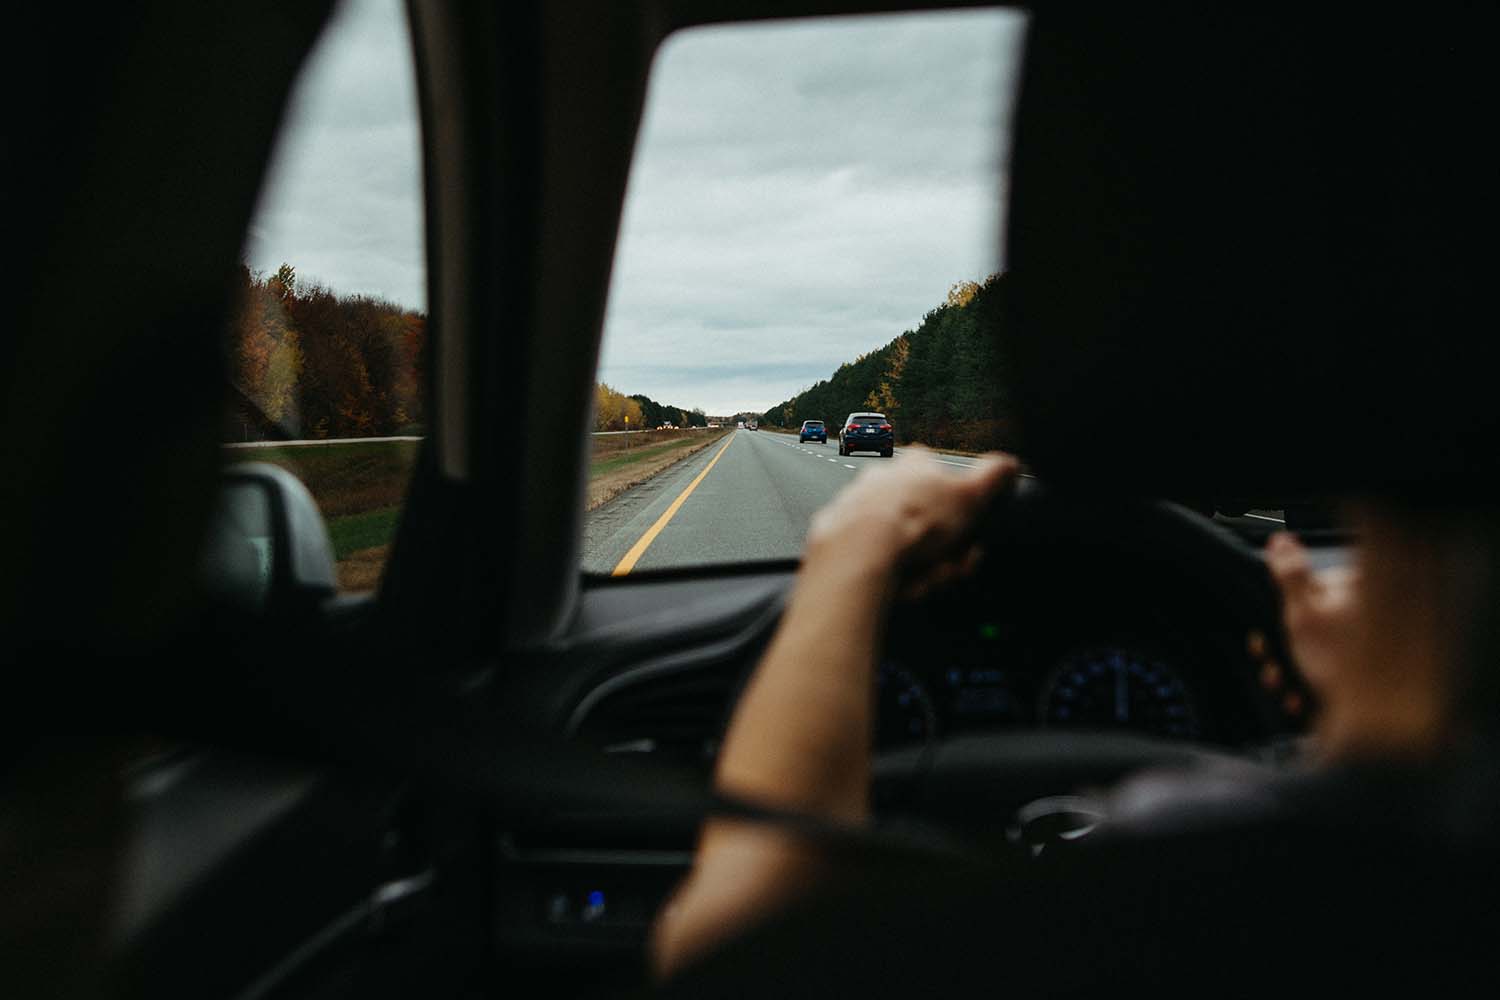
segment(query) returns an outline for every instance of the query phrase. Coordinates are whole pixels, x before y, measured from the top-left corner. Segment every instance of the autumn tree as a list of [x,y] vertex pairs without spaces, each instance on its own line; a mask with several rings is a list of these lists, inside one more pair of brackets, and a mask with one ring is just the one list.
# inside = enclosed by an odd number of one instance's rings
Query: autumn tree
[[296,294],[296,276],[294,268],[290,264],[283,262],[277,270],[267,281],[267,289],[284,305],[294,299]]
[[267,421],[289,436],[315,438],[389,435],[419,430],[423,420],[426,373],[426,316],[370,296],[342,296],[318,284],[300,281],[292,265],[284,264],[268,277],[240,268],[241,306],[230,334],[230,376],[245,404],[255,411],[257,425]]
[[638,401],[621,393],[602,381],[595,386],[595,431],[614,431],[643,428],[643,409]]

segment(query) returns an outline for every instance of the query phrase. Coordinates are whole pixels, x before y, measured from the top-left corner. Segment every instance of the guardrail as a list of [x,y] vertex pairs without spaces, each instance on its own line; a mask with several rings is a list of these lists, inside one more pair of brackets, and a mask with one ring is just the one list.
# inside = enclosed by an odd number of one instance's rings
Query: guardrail
[[229,442],[221,445],[226,448],[248,449],[265,448],[334,446],[344,444],[393,442],[402,441],[420,441],[425,439],[421,436],[392,436],[388,437],[377,437],[297,440],[280,441]]
[[[256,441],[246,442],[224,442],[221,447],[241,449],[330,446],[345,444],[395,442],[404,441],[414,442],[424,440],[424,436],[390,436],[376,437]],[[650,433],[659,430],[655,428],[643,428],[639,430],[591,432],[591,436],[603,436]],[[698,427],[674,428],[680,430],[703,431],[710,428]]]
[[[646,433],[664,430],[661,428],[640,428],[627,431],[622,430],[616,431],[591,432],[592,436],[602,436]],[[710,429],[705,427],[686,427],[684,428],[670,428],[673,430],[679,430],[702,431]]]

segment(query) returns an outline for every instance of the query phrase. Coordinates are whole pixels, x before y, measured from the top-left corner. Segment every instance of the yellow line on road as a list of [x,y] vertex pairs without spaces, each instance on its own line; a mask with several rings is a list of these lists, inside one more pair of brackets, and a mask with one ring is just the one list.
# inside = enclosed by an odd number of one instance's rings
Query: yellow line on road
[[612,576],[624,576],[631,572],[636,564],[656,538],[714,466],[736,437],[732,433],[729,438],[704,468],[672,503],[662,515],[641,537],[631,548],[614,568],[612,572]]

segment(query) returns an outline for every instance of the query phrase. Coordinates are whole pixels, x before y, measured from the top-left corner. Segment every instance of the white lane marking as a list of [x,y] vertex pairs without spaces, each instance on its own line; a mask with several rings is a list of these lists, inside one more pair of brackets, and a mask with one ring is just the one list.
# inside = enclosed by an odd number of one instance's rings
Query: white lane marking
[[944,459],[936,459],[934,460],[940,463],[962,468],[971,469],[975,467],[974,463],[970,463],[956,462]]
[[853,465],[847,464],[845,464],[845,467],[849,469],[853,469],[857,468]]
[[828,461],[835,464],[838,464],[836,460],[836,459],[829,458]]
[[1267,516],[1250,513],[1246,513],[1244,517],[1259,519],[1281,524],[1286,524],[1285,520]]

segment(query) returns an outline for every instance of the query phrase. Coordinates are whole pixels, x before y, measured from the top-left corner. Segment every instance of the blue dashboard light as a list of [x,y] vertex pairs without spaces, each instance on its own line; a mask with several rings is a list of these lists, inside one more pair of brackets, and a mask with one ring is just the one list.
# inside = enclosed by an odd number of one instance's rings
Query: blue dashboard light
[[592,907],[603,907],[605,904],[605,896],[603,892],[595,889],[588,894],[588,905]]

